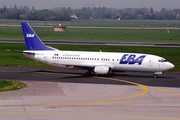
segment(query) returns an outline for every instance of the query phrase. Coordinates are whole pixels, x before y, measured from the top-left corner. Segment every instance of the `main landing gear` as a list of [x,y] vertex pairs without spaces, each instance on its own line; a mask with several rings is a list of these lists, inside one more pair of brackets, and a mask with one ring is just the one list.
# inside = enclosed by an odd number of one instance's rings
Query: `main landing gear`
[[[86,75],[89,76],[95,75],[95,74],[94,70],[90,70],[86,72]],[[112,69],[109,69],[109,70],[108,74],[96,73],[96,75],[112,75],[113,73]]]
[[94,71],[87,71],[86,74],[88,76],[95,75]]
[[154,78],[158,78],[158,75],[154,74]]

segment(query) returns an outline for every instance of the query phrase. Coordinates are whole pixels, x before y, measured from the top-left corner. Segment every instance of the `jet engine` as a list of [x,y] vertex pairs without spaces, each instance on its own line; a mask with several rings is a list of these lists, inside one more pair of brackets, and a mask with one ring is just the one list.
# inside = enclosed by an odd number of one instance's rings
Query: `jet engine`
[[111,74],[111,68],[108,66],[97,66],[94,68],[94,72],[97,74],[105,75],[106,74]]

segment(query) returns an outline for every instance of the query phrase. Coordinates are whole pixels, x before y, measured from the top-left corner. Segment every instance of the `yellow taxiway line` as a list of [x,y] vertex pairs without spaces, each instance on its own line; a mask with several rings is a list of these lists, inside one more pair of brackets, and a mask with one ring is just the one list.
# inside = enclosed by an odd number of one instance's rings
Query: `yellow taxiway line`
[[[149,100],[131,101],[123,101],[109,102],[111,101],[123,99],[135,97],[142,95],[148,92],[147,86],[148,87],[154,89],[175,94],[180,95],[180,93],[175,92],[166,90],[160,88],[149,86],[144,85],[137,83],[124,80],[117,79],[113,78],[99,77],[95,77],[93,78],[105,79],[112,80],[116,81],[123,82],[139,86],[143,88],[144,90],[144,91],[140,93],[135,95],[129,96],[118,98],[102,100],[92,101],[85,102],[73,103],[58,104],[44,105],[25,106],[7,107],[0,107],[0,109],[15,108],[33,107],[37,107],[52,106],[57,106],[72,105],[76,105],[93,104],[100,104],[117,103],[124,103],[141,102],[151,102],[174,101],[180,101],[180,99],[176,99],[162,100]],[[105,116],[118,117],[122,117],[139,118],[143,118],[160,119],[165,119],[180,120],[180,118],[171,118],[159,117],[143,116],[139,116],[123,115],[119,115],[101,114],[94,114],[76,113],[13,113],[9,112],[11,113],[0,113],[1,114],[41,114],[58,115],[77,115],[94,116]],[[52,73],[40,72],[36,72],[34,73],[47,74],[59,74],[64,75],[77,76],[81,76],[79,75],[70,74],[56,73]],[[13,70],[12,72],[14,72]],[[20,72],[19,70],[18,72]]]
[[[148,92],[148,89],[143,85],[132,82],[127,81],[125,80],[121,80],[112,78],[100,77],[95,77],[93,78],[108,79],[117,81],[122,82],[133,84],[141,87],[145,90],[144,91],[138,94],[130,96],[123,97],[110,99],[103,100],[91,101],[84,102],[72,103],[55,104],[45,105],[38,105],[24,106],[8,107],[0,107],[0,109],[14,108],[18,108],[31,107],[40,107],[55,106],[62,106],[73,105],[77,105],[92,104],[98,104],[100,102],[104,102],[117,100],[129,98],[136,97],[144,94]],[[60,74],[58,73],[49,73],[52,74]],[[64,74],[60,73],[62,75],[66,75],[68,74]],[[44,72],[40,72],[41,73],[45,74]],[[39,72],[35,72],[35,73],[39,73]],[[72,75],[71,73],[70,75]]]
[[124,115],[118,115],[104,114],[93,114],[79,113],[37,113],[39,112],[35,113],[20,113],[16,112],[18,113],[13,112],[15,113],[9,112],[11,113],[0,113],[1,114],[9,114],[7,115],[12,114],[18,115],[22,114],[26,114],[27,116],[27,114],[36,115],[43,115],[41,114],[46,115],[71,115],[75,116],[73,115],[80,116],[100,116],[115,117],[124,117],[128,118],[126,117],[133,118],[145,118],[154,119],[158,119],[171,120],[169,119],[174,120],[180,120],[180,118],[173,118],[159,117],[144,116],[138,116]]

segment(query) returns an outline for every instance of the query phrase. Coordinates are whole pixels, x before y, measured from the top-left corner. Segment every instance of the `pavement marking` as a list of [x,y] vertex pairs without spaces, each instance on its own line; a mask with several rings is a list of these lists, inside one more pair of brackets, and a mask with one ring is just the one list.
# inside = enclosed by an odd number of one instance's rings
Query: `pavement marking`
[[[1,107],[0,109],[11,108],[16,108],[33,107],[37,107],[48,106],[52,106],[69,105],[74,105],[91,104],[95,104],[114,103],[121,103],[138,102],[147,102],[164,101],[180,101],[180,99],[161,100],[148,100],[132,101],[125,101],[111,102],[107,102],[109,101],[118,100],[128,98],[139,96],[144,94],[149,91],[148,90],[147,87],[163,91],[171,93],[180,95],[180,93],[177,93],[175,92],[162,89],[150,86],[143,85],[138,83],[131,82],[129,81],[123,80],[112,78],[100,77],[96,77],[96,76],[93,78],[107,79],[116,81],[125,82],[127,83],[136,85],[141,87],[145,90],[141,93],[136,95],[124,97],[111,99],[103,100],[91,101],[87,102],[73,103],[58,104],[46,105],[25,106],[9,107]],[[91,114],[75,113],[0,113],[1,114],[44,114],[61,115],[78,115],[95,116],[105,116],[118,117],[122,117],[139,118],[143,118],[160,119],[165,119],[180,120],[180,118],[174,118],[158,117],[142,116],[138,116],[122,115],[118,115],[102,114]],[[52,73],[40,72],[36,72],[34,73],[49,74],[59,74],[63,75],[78,76],[82,76],[80,75],[69,74],[57,73]],[[10,72],[14,72],[16,71],[12,71]],[[20,72],[19,70],[18,72]]]
[[[137,83],[134,84],[140,86],[147,87],[155,89],[162,91],[171,93],[175,94],[180,95],[180,93],[175,92],[163,89],[155,87],[145,85]],[[133,84],[135,83],[134,82],[127,81],[123,80],[119,80],[110,78],[103,77],[102,78],[104,79],[108,79],[118,81],[122,81],[123,83],[123,81],[127,83]],[[101,77],[97,77],[97,78],[101,78]]]
[[[116,81],[123,82],[136,85],[141,87],[145,90],[143,92],[136,95],[129,96],[125,97],[110,99],[103,100],[91,101],[86,102],[74,103],[57,104],[45,105],[41,105],[29,106],[25,106],[9,107],[0,107],[0,109],[11,108],[15,108],[30,107],[40,107],[47,106],[45,107],[50,106],[59,106],[74,105],[92,104],[101,104],[116,103],[123,103],[138,102],[151,102],[166,101],[179,101],[180,99],[163,100],[148,100],[132,101],[123,101],[109,102],[107,101],[111,101],[123,99],[134,97],[136,97],[144,94],[148,92],[148,91],[147,87],[155,89],[162,91],[171,93],[180,95],[180,93],[175,92],[166,90],[159,88],[145,85],[137,83],[124,80],[117,79],[113,78],[102,77],[94,76],[94,78],[105,79],[112,80]],[[35,72],[33,73],[48,74],[58,74],[63,75],[76,76],[80,76],[82,75],[72,74],[56,73],[40,72]],[[12,72],[23,72],[21,71],[9,71]]]
[[[109,103],[124,103],[137,102],[151,102],[164,101],[180,101],[180,99],[174,99],[170,100],[149,100],[135,101],[124,101],[110,102],[103,102],[100,104]],[[155,89],[162,91],[171,93],[175,94],[180,95],[180,93],[175,92],[163,89],[155,87],[145,85],[136,83],[136,85],[143,87],[147,87]],[[122,81],[126,82],[123,80],[120,80],[109,78],[103,77],[104,79],[108,79],[117,81],[121,81],[124,82]],[[128,83],[132,84],[135,82],[126,81]],[[102,77],[98,77],[96,78],[100,78]]]
[[155,89],[162,91],[171,93],[175,94],[180,95],[180,93],[175,92],[163,89],[155,87],[149,86],[144,85],[147,87]]
[[145,102],[161,102],[174,101],[180,101],[180,99],[169,99],[165,100],[146,100],[132,101],[123,101],[109,102],[102,102],[97,104],[104,104],[117,103],[132,103]]
[[168,119],[169,120],[169,119],[174,120],[180,120],[180,118],[173,118],[159,117],[144,116],[138,116],[124,115],[118,115],[104,114],[93,114],[79,113],[21,113],[19,112],[15,113],[9,112],[11,113],[0,113],[1,114],[9,114],[7,115],[12,114],[16,114],[14,115],[20,114],[18,115],[22,114],[26,114],[27,116],[27,114],[36,115],[48,115],[46,114],[51,115],[72,115],[81,116],[79,115],[84,116],[105,116],[109,117],[107,116],[114,117],[124,117],[128,118],[126,117],[133,118],[142,118],[157,119],[166,119],[164,120]]
[[[136,97],[144,94],[148,92],[148,89],[143,85],[132,82],[131,82],[124,80],[116,79],[112,78],[100,77],[93,77],[96,78],[103,79],[107,79],[116,81],[128,83],[136,85],[141,87],[145,90],[144,91],[140,93],[135,95],[129,96],[118,98],[108,99],[104,100],[90,101],[86,102],[72,103],[56,104],[44,105],[40,105],[24,106],[8,107],[0,107],[0,109],[14,108],[18,108],[31,107],[43,107],[47,106],[45,107],[50,106],[63,106],[72,105],[76,105],[91,104],[98,104],[100,102],[104,102],[117,100],[129,98]],[[74,75],[72,74],[67,74],[59,73],[62,75]],[[40,73],[44,74],[47,72],[34,72],[36,73]],[[54,74],[60,74],[58,73],[51,73]]]
[[[168,92],[171,93],[180,95],[180,93],[175,92],[166,90],[159,88],[145,85],[136,83],[134,84],[142,87],[143,86],[144,88],[144,86],[155,89],[162,91]],[[115,79],[111,78],[101,77],[94,76],[94,78],[108,79],[118,81],[124,82],[132,84],[133,84],[135,83],[133,82],[123,80]],[[64,75],[77,76],[81,76],[83,75],[71,74],[58,73],[54,73],[42,72],[35,72],[33,73],[47,74],[57,74]],[[0,71],[1,72],[21,72],[25,73],[25,71]]]

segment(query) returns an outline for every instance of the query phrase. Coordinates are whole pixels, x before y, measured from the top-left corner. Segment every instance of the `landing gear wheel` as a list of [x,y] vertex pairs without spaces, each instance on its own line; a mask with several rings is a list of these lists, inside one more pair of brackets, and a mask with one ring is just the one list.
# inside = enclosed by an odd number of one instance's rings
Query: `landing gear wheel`
[[154,75],[154,78],[158,78],[158,75]]
[[112,69],[109,70],[109,75],[112,75],[113,73]]
[[91,75],[95,75],[95,72],[93,71],[91,71]]
[[85,75],[90,76],[91,74],[91,72],[89,71],[85,73],[87,74]]
[[92,76],[90,75],[95,75],[94,71],[89,71],[85,73],[87,74],[85,75]]

